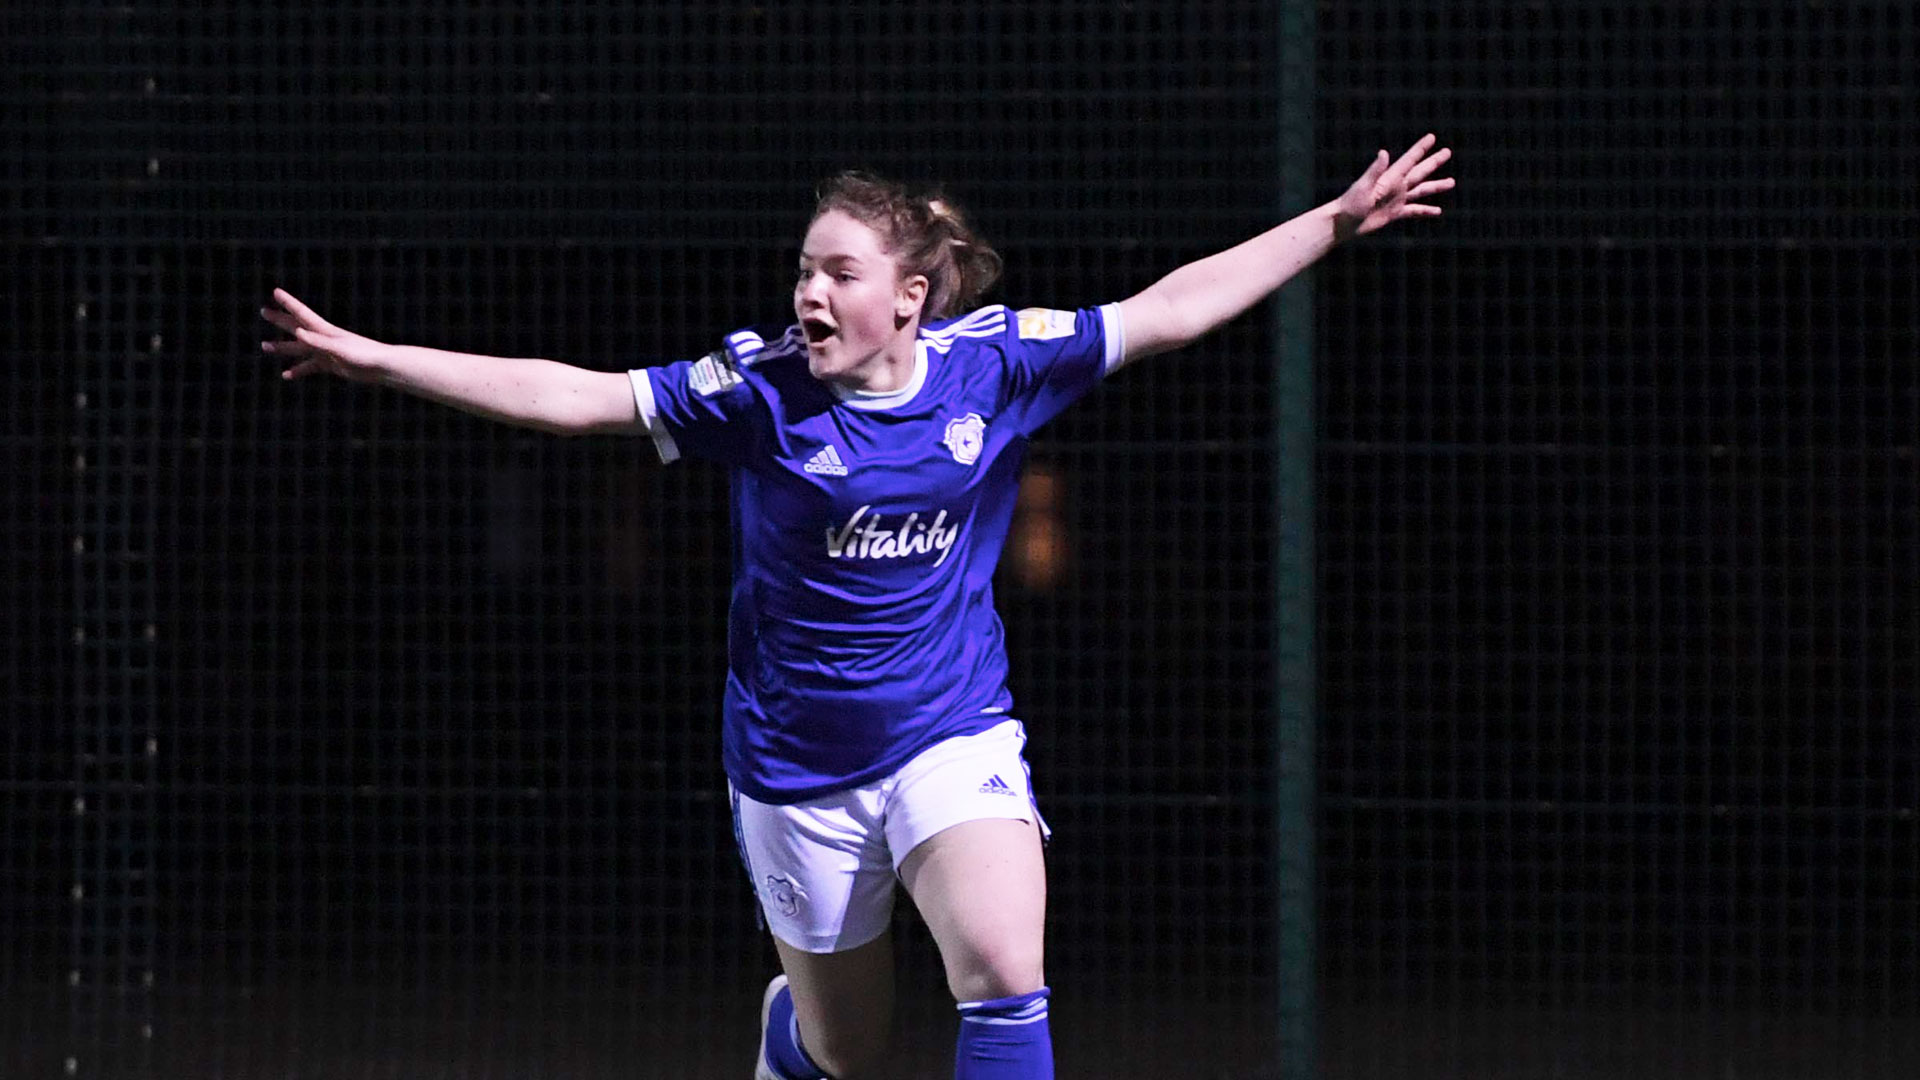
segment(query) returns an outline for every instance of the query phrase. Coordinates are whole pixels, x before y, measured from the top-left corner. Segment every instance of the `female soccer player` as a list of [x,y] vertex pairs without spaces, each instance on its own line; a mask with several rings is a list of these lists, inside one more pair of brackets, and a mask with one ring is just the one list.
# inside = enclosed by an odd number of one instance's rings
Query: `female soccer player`
[[1429,134],[1391,163],[1385,150],[1342,196],[1237,246],[1180,268],[1126,301],[1076,311],[972,306],[998,276],[999,261],[951,202],[853,173],[826,184],[802,243],[790,325],[773,331],[738,330],[706,358],[621,373],[600,373],[545,360],[472,356],[377,342],[335,327],[282,289],[262,315],[292,339],[263,342],[264,351],[293,360],[285,379],[323,373],[383,384],[509,423],[559,433],[646,433],[664,462],[685,454],[718,461],[730,469],[735,550],[722,739],[740,851],[783,964],[763,1000],[758,1080],[866,1077],[883,1054],[893,1001],[890,913],[897,877],[935,937],[961,1017],[955,1072],[957,1080],[1034,1080],[1054,1075],[1043,972],[1044,824],[1034,807],[991,588],[1029,436],[1109,373],[1138,358],[1179,348],[1238,316],[1345,238],[1441,209],[1422,200],[1454,185],[1433,175],[1450,156]]

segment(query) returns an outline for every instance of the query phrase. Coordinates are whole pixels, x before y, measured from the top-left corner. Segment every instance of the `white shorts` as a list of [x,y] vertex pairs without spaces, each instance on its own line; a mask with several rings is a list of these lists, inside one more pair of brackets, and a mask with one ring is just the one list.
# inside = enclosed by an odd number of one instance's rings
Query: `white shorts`
[[1009,719],[984,733],[947,739],[923,751],[890,776],[864,786],[791,805],[764,805],[732,789],[734,822],[741,855],[770,930],[785,943],[814,954],[845,951],[871,942],[889,927],[898,867],[921,842],[952,826],[973,820],[1012,819],[1037,823],[1045,836],[1046,828],[1034,805],[1029,771],[1023,757],[1024,726]]

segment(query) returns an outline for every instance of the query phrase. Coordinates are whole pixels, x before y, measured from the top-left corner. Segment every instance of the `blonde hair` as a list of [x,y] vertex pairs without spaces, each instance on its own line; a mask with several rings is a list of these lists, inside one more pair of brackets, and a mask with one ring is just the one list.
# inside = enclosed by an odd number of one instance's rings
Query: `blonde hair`
[[969,310],[999,278],[1003,260],[968,224],[963,210],[937,188],[916,192],[894,181],[855,170],[832,176],[820,186],[813,220],[838,209],[878,232],[887,251],[899,260],[902,276],[924,275],[929,286],[922,314],[923,321],[936,321]]

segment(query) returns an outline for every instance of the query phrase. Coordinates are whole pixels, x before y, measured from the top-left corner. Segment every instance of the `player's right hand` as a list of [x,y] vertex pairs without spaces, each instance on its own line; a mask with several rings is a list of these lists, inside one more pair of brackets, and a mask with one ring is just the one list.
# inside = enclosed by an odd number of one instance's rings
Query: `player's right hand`
[[391,346],[333,326],[285,290],[275,288],[273,296],[280,308],[262,307],[262,318],[293,336],[291,340],[266,340],[261,343],[262,352],[295,360],[281,375],[287,380],[315,374],[330,374],[357,381],[372,381],[379,378]]

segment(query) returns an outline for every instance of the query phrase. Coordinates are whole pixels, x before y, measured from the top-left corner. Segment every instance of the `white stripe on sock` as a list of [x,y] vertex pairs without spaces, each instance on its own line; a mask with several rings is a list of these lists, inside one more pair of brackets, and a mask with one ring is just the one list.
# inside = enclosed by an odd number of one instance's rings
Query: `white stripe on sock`
[[1048,1019],[1048,1014],[1043,1011],[1037,1015],[1021,1018],[1011,1018],[989,1017],[968,1015],[962,1017],[963,1022],[970,1023],[1007,1026],[1026,1025]]

